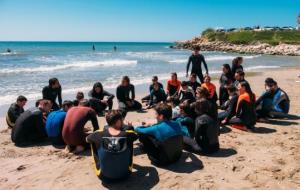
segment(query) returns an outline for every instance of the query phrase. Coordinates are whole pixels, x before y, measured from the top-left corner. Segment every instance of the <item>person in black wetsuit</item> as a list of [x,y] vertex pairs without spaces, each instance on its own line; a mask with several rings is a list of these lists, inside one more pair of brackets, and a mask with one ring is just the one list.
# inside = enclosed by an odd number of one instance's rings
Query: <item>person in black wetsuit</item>
[[[91,106],[98,114],[102,114],[102,113],[108,106],[109,110],[111,110],[113,106],[113,101],[114,95],[108,92],[103,89],[103,85],[99,82],[96,82],[94,85],[92,90],[90,91],[89,91],[88,95],[90,98],[89,103],[90,101]],[[104,98],[106,95],[107,99],[105,100]]]
[[[62,91],[61,86],[58,79],[56,78],[51,78],[49,81],[49,85],[44,87],[42,91],[43,99],[50,100],[52,103],[52,108],[54,111],[59,110],[62,105]],[[56,99],[58,98],[58,100],[59,106],[56,102]]]
[[249,82],[245,80],[245,73],[242,71],[237,71],[235,74],[235,80],[233,84],[237,89],[239,85],[241,82],[247,82],[247,83]]
[[191,101],[191,103],[195,101],[195,94],[192,88],[193,87],[188,86],[188,83],[185,81],[184,80],[181,84],[181,88],[179,92],[178,98],[181,103],[187,100],[189,100],[190,103]]
[[199,53],[200,49],[200,47],[198,46],[196,46],[192,55],[190,56],[187,64],[186,75],[188,77],[189,68],[191,63],[192,63],[192,68],[191,73],[193,73],[197,75],[201,83],[205,82],[203,81],[202,64],[203,62],[206,72],[207,76],[208,74],[208,68],[205,59],[203,55]]
[[12,128],[15,126],[15,123],[17,119],[24,111],[24,106],[25,106],[27,102],[27,98],[23,96],[19,96],[16,102],[12,104],[11,105],[8,110],[6,118],[6,121],[9,127]]
[[80,91],[78,93],[77,91],[76,98],[73,102],[73,106],[78,106],[81,101],[84,100],[84,93]]
[[236,112],[236,108],[238,100],[237,89],[232,85],[230,86],[228,86],[227,89],[229,96],[229,100],[228,100],[221,105],[220,109],[225,111],[218,113],[218,118],[219,124],[227,124],[230,119],[234,116],[235,116]]
[[[122,79],[122,83],[117,87],[116,91],[117,97],[119,104],[119,109],[122,111],[128,111],[141,110],[142,108],[142,104],[135,100],[135,87],[130,82],[130,80],[128,76],[124,76]],[[131,93],[131,98],[130,96]]]
[[155,83],[154,85],[153,83],[153,89],[151,90],[150,97],[149,105],[148,105],[147,109],[149,109],[153,107],[157,104],[161,102],[165,102],[167,98],[167,96],[163,88],[160,87],[159,83]]
[[142,102],[148,102],[150,99],[150,95],[153,89],[153,87],[156,83],[157,84],[160,86],[158,87],[163,89],[163,85],[159,82],[158,81],[158,77],[157,76],[153,76],[152,79],[152,83],[149,87],[149,92],[150,94],[146,96],[143,98],[142,97]]
[[218,116],[218,107],[215,100],[210,98],[209,99],[210,95],[208,89],[204,87],[198,87],[196,93],[196,100],[197,100],[196,102],[202,99],[204,99],[208,100],[210,105],[208,113],[214,120],[217,120]]
[[192,87],[192,88],[196,94],[196,89],[202,85],[198,82],[197,81],[197,75],[193,73],[190,75],[190,79],[191,80],[187,81],[188,86]]
[[20,115],[16,121],[14,128],[12,129],[11,136],[12,141],[17,145],[24,145],[29,144],[35,142],[39,142],[43,140],[47,137],[46,128],[45,130],[46,117],[50,110],[51,110],[52,104],[49,100],[41,100],[38,107],[30,108]]
[[239,71],[243,71],[243,67],[242,65],[243,61],[243,57],[237,57],[233,59],[232,62],[232,66],[231,70],[233,75],[237,72]]
[[223,72],[219,80],[220,85],[219,90],[219,104],[222,105],[228,100],[229,96],[228,92],[227,91],[227,87],[233,84],[233,76],[231,71],[230,66],[229,64],[223,64],[222,68]]

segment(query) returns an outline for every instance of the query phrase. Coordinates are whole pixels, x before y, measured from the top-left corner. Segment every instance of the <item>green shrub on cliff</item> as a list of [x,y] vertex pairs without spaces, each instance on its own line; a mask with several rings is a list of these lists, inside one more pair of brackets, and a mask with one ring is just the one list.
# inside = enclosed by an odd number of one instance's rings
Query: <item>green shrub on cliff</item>
[[300,44],[300,30],[280,31],[247,31],[225,32],[216,32],[215,30],[211,29],[206,29],[201,35],[207,38],[211,41],[223,41],[228,43],[239,44],[249,44],[258,42],[271,44],[272,45],[276,45],[280,43],[295,44]]

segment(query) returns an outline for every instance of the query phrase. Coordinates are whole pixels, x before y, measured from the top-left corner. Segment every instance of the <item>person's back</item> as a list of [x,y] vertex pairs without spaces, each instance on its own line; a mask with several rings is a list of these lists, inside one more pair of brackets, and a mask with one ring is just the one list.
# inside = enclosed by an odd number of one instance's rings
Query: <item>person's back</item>
[[58,111],[51,112],[48,116],[46,122],[46,130],[48,137],[57,137],[61,136],[62,129],[66,115],[66,112],[63,110],[56,110]]
[[219,150],[219,142],[218,138],[219,134],[219,128],[215,120],[212,119],[209,115],[205,114],[202,115],[197,117],[195,121],[195,132],[196,130],[195,138],[198,144],[205,153],[212,153]]

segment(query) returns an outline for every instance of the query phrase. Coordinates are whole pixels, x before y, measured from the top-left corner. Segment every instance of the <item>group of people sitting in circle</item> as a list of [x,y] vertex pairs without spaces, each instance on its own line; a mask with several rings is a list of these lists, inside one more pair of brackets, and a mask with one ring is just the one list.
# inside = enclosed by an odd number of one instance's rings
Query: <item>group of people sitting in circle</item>
[[[180,81],[175,73],[171,73],[171,79],[167,81],[167,86],[165,91],[162,83],[160,83],[157,76],[153,76],[148,96],[142,98],[142,102],[146,104],[146,109],[155,108],[157,124],[149,124],[143,123],[139,126],[133,127],[131,123],[125,124],[124,120],[128,111],[141,110],[143,105],[135,99],[135,88],[127,75],[123,77],[121,83],[116,90],[116,95],[119,105],[117,110],[112,109],[115,96],[104,89],[100,82],[96,82],[89,93],[86,99],[83,92],[78,92],[74,101],[66,100],[62,102],[62,88],[57,78],[50,78],[48,86],[44,87],[42,91],[43,99],[37,101],[36,106],[25,111],[24,107],[27,101],[26,97],[19,96],[16,102],[10,105],[6,118],[8,126],[12,129],[11,136],[12,141],[18,146],[22,146],[44,141],[48,139],[55,145],[66,145],[67,150],[76,153],[83,152],[90,143],[98,177],[99,176],[109,179],[116,179],[128,176],[132,171],[133,142],[139,138],[140,144],[139,148],[145,152],[153,164],[164,165],[177,161],[180,157],[183,149],[196,153],[210,154],[219,150],[219,142],[220,126],[231,125],[237,128],[248,131],[254,131],[257,118],[278,117],[283,117],[288,113],[290,101],[287,94],[279,88],[277,82],[270,77],[265,80],[265,92],[257,99],[249,84],[245,79],[245,74],[242,66],[243,58],[239,56],[233,60],[232,65],[226,64],[222,65],[222,73],[220,77],[219,96],[215,85],[211,81],[203,55],[199,54],[199,48],[196,47],[193,54],[190,58],[187,67],[187,74],[191,63],[192,65],[192,72],[189,77],[189,81]],[[104,114],[107,124],[101,131],[96,117]],[[93,133],[84,127],[88,121],[92,121]],[[206,74],[202,76],[201,64],[205,64]]]

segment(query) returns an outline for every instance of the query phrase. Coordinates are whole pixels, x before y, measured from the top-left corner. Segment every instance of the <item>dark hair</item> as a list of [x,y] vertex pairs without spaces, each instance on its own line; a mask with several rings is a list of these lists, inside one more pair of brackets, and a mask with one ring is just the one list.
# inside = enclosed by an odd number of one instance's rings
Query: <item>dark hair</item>
[[42,99],[38,99],[37,101],[36,99],[35,106],[36,107],[38,107],[40,103],[40,101],[44,100]]
[[194,73],[193,72],[190,76],[194,78],[197,78],[197,75]]
[[164,119],[169,120],[172,118],[172,107],[169,105],[165,103],[161,103],[159,104],[155,107],[155,111],[158,113],[156,114],[163,115]]
[[69,100],[65,100],[62,105],[64,107],[65,106],[69,107],[73,106],[73,102]]
[[209,114],[210,107],[211,109],[210,103],[207,99],[201,98],[201,99],[196,101],[195,106],[195,111],[197,115],[208,114]]
[[184,81],[181,83],[181,86],[188,86],[188,82]]
[[84,99],[80,101],[79,104],[80,106],[89,107],[90,107],[90,104],[89,100],[85,99]]
[[202,98],[209,98],[210,95],[208,89],[203,87],[197,87],[196,92],[199,93]]
[[228,70],[228,74],[230,74],[231,76],[232,70],[231,72],[231,68],[229,64],[223,64],[222,66],[226,69]]
[[175,79],[179,78],[177,76],[177,74],[178,73],[174,72],[170,74],[173,75],[177,78]]
[[39,107],[41,105],[46,106],[52,104],[52,102],[50,100],[43,99],[39,100],[38,105],[38,106],[35,107]]
[[153,80],[158,80],[158,77],[157,76],[153,76],[152,79]]
[[187,101],[185,101],[179,105],[180,109],[184,111],[184,113],[186,113],[188,115],[192,114],[191,113],[191,107],[189,102]]
[[231,85],[227,87],[227,90],[232,93],[237,91],[237,88],[233,85]]
[[127,76],[123,76],[122,80],[124,80],[128,82],[129,84],[130,82],[130,78]]
[[168,103],[172,103],[176,106],[180,103],[179,99],[174,97],[168,97],[166,101]]
[[110,127],[111,126],[114,125],[118,120],[122,120],[123,118],[123,117],[122,113],[118,110],[111,110],[106,114],[105,119],[106,117],[106,121]]
[[197,45],[193,47],[193,50],[196,51],[200,51],[201,47],[200,49],[200,46]]
[[20,102],[27,101],[27,98],[24,96],[21,95],[17,97],[17,102]]
[[251,89],[250,84],[248,82],[242,81],[244,82],[240,82],[241,87],[244,87],[246,92],[249,94],[251,103],[254,104],[255,104],[255,96]]
[[239,76],[243,76],[244,77],[245,76],[245,72],[240,70],[235,73],[239,75]]
[[243,59],[243,57],[237,57],[233,59],[232,62],[233,65],[237,65],[239,61],[242,61]]
[[103,87],[102,83],[98,82],[94,83],[92,92],[94,96],[95,92],[96,93],[95,89],[97,88],[101,88],[101,94],[103,91]]
[[82,92],[77,92],[76,99],[83,99],[84,97],[84,93]]
[[57,82],[59,82],[57,78],[53,78],[49,79],[49,86],[51,86],[55,84]]
[[277,85],[277,83],[273,78],[269,78],[269,77],[265,79],[265,83],[268,87],[269,86]]

